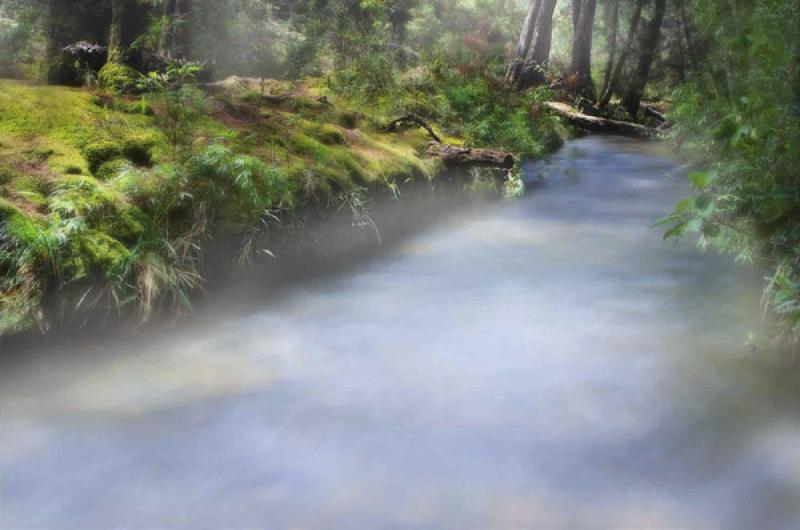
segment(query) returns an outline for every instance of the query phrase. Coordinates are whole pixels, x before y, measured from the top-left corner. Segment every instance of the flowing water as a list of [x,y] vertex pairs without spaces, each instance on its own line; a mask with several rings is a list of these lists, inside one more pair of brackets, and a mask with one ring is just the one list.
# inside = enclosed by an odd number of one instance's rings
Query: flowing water
[[2,376],[1,526],[6,529],[443,528],[602,528],[795,529],[800,527],[800,417],[796,380],[746,343],[747,332],[758,330],[758,277],[690,244],[663,243],[660,230],[650,226],[688,192],[673,163],[648,144],[597,136],[569,143],[552,161],[526,166],[533,190],[526,198],[461,209],[340,274],[309,281],[246,310],[207,309],[190,326],[149,337],[74,345],[6,358]]

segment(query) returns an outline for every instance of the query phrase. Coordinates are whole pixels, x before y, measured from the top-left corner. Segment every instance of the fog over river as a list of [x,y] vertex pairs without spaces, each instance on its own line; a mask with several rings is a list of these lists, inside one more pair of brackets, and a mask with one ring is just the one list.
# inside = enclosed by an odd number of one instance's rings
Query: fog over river
[[337,274],[314,277],[238,311],[230,301],[211,302],[192,322],[172,330],[121,340],[92,340],[4,358],[1,382],[0,525],[3,529],[485,528],[800,529],[800,413],[797,382],[745,341],[760,326],[758,274],[690,243],[663,242],[661,229],[651,226],[690,191],[674,163],[652,144],[617,138],[591,137],[569,143],[549,161],[525,165],[530,193],[521,199],[464,206]]

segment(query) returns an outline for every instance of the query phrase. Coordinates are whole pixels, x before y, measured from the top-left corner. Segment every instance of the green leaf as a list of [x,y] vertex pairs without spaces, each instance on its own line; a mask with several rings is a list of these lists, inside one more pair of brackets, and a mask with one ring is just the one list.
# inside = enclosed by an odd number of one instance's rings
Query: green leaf
[[692,198],[688,198],[681,201],[676,205],[675,209],[675,213],[678,214],[686,212],[692,209],[695,203],[695,202]]
[[698,189],[702,189],[706,187],[710,184],[711,180],[710,176],[708,172],[691,172],[687,177],[694,187]]
[[683,222],[670,229],[664,233],[663,239],[665,240],[677,238],[681,237],[685,232],[686,226]]
[[721,231],[720,227],[716,224],[708,222],[704,224],[702,231],[703,235],[708,238],[714,238],[718,236]]
[[707,194],[702,194],[694,199],[694,204],[697,209],[702,211],[707,209],[712,203],[711,199]]
[[702,229],[703,223],[703,219],[695,218],[688,222],[686,226],[686,232],[698,232]]

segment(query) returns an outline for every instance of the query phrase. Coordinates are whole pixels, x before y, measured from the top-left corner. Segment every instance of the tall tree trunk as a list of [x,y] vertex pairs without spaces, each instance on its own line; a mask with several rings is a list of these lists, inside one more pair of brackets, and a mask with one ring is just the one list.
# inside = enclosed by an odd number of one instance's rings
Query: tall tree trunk
[[596,93],[591,73],[591,61],[593,26],[596,10],[596,0],[584,0],[581,4],[579,16],[573,39],[570,73],[570,88],[576,93],[593,100],[596,99]]
[[506,73],[505,82],[507,86],[511,87],[516,85],[523,70],[533,39],[536,26],[536,23],[541,6],[541,0],[530,0],[529,8],[525,18],[517,45],[510,58]]
[[605,94],[609,86],[616,56],[619,24],[619,0],[607,0],[605,6],[605,19],[607,27],[607,36],[608,60],[604,75],[603,82],[602,94]]
[[572,14],[573,28],[573,32],[576,32],[578,28],[583,0],[572,0]]
[[612,96],[617,90],[622,72],[632,49],[637,33],[645,0],[638,0],[635,9],[630,21],[628,38],[619,58],[614,66],[609,83],[601,97],[600,108],[607,108]]
[[644,90],[649,78],[650,71],[657,54],[661,33],[661,29],[667,5],[667,0],[655,0],[655,11],[652,19],[646,29],[642,42],[642,48],[638,64],[630,83],[622,104],[631,115],[636,115],[639,109]]
[[697,61],[696,48],[692,34],[686,6],[686,0],[680,0],[678,5],[680,24],[686,44],[687,56],[690,68],[693,69],[698,67]]
[[526,63],[520,82],[521,88],[526,88],[544,82],[544,69],[548,63],[552,44],[553,14],[558,0],[544,0],[538,18],[534,44],[529,59]]
[[109,31],[108,46],[108,63],[118,63],[122,62],[123,56],[123,28],[125,0],[111,0],[111,23]]
[[62,20],[60,14],[60,0],[48,0],[46,7],[47,18],[45,34],[46,42],[46,62],[48,71],[47,76],[49,83],[57,83],[61,80],[59,64],[63,44],[61,38],[63,30],[62,25]]

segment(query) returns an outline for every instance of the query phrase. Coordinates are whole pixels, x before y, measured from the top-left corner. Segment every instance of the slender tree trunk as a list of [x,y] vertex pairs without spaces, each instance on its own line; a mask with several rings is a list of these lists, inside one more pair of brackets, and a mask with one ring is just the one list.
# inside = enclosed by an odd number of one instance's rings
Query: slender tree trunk
[[652,19],[646,29],[642,42],[642,48],[638,64],[622,103],[631,115],[636,115],[639,109],[644,90],[649,78],[650,71],[657,54],[661,33],[661,29],[667,5],[667,0],[655,0],[655,11]]
[[693,37],[691,33],[691,28],[686,6],[686,0],[680,0],[678,7],[679,13],[680,24],[685,42],[687,53],[687,58],[689,63],[689,67],[693,69],[698,67],[697,62],[696,48]]
[[591,61],[593,26],[596,10],[596,0],[584,0],[581,4],[579,17],[573,40],[570,73],[570,88],[576,93],[593,100],[596,99],[596,93],[591,73]]
[[547,66],[552,45],[553,15],[558,0],[543,0],[543,4],[540,11],[538,18],[534,44],[529,59],[526,63],[520,82],[521,88],[527,88],[543,82],[545,78],[543,70]]
[[615,65],[608,85],[605,91],[602,95],[600,103],[600,108],[607,108],[612,96],[617,90],[622,72],[632,49],[637,33],[645,0],[638,0],[629,25],[629,33],[624,47]]
[[505,82],[507,86],[511,87],[517,84],[520,75],[523,70],[533,39],[536,26],[536,23],[541,6],[541,0],[530,0],[529,8],[523,25],[517,45],[510,58],[506,73]]
[[609,86],[616,56],[618,35],[619,19],[619,0],[607,0],[605,7],[605,18],[607,26],[607,34],[608,60],[604,75],[602,93],[605,94]]
[[59,67],[58,63],[60,59],[62,43],[61,42],[61,19],[59,11],[60,0],[48,0],[46,7],[47,18],[45,34],[46,40],[46,51],[47,77],[49,83],[57,83],[59,80]]
[[573,32],[577,32],[578,27],[580,18],[581,11],[583,3],[583,0],[572,0],[572,14],[573,28]]
[[123,28],[125,0],[111,0],[111,22],[108,41],[108,63],[118,63],[122,62],[123,54]]

